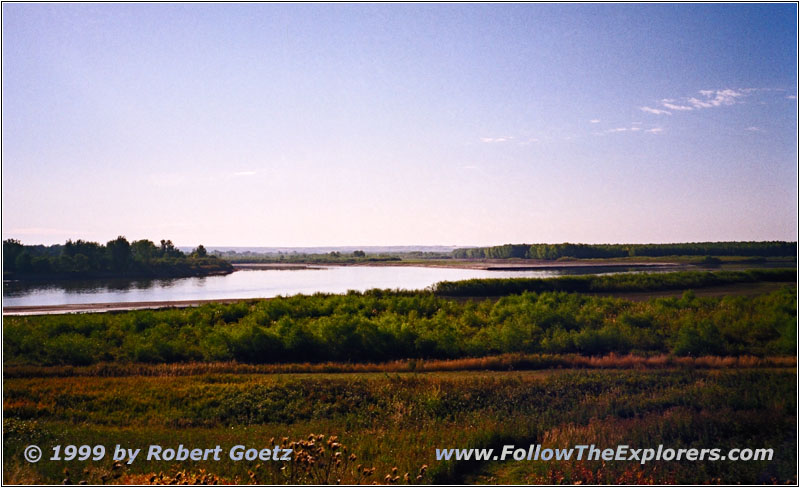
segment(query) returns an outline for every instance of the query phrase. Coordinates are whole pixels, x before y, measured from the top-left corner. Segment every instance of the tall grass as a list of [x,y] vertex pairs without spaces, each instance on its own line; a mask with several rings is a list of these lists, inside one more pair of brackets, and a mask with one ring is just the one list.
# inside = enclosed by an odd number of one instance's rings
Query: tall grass
[[[671,447],[775,447],[776,458],[770,463],[677,463],[652,470],[634,463],[615,466],[553,466],[556,475],[572,482],[608,481],[630,479],[656,483],[759,483],[766,471],[779,482],[793,481],[796,470],[796,444],[786,442],[796,427],[796,374],[790,369],[731,370],[671,369],[648,371],[553,371],[545,374],[473,372],[394,375],[323,375],[312,377],[214,374],[176,377],[68,378],[10,378],[4,383],[4,481],[12,473],[18,481],[61,483],[66,467],[74,484],[83,480],[87,469],[110,469],[110,465],[86,461],[25,463],[20,455],[25,446],[34,442],[47,452],[53,444],[122,444],[137,449],[151,444],[230,448],[235,443],[263,447],[285,437],[291,440],[307,439],[309,434],[337,436],[363,467],[375,468],[374,476],[361,480],[343,478],[351,482],[386,482],[417,482],[416,475],[426,465],[423,483],[464,483],[478,470],[487,470],[500,481],[542,482],[544,463],[530,463],[517,476],[502,472],[521,463],[493,465],[435,461],[435,448],[499,448],[504,444],[547,443],[553,447],[565,447],[563,443],[619,443],[644,448],[658,442]],[[124,476],[109,481],[130,480],[147,483],[152,477],[174,480],[178,472],[193,480],[205,474],[233,482],[285,482],[262,471],[281,467],[226,460],[215,462],[139,462],[125,468]]]
[[217,374],[285,374],[385,373],[459,371],[498,371],[535,370],[556,368],[575,369],[650,369],[687,368],[710,369],[765,368],[795,367],[797,362],[795,356],[717,356],[683,357],[662,354],[651,356],[610,354],[603,356],[585,356],[574,354],[531,354],[512,353],[484,357],[447,360],[422,360],[414,359],[398,360],[381,363],[323,363],[251,364],[234,362],[201,362],[152,364],[144,363],[101,363],[89,366],[8,366],[4,368],[4,378],[61,377],[86,376],[90,377],[159,376],[172,377]]

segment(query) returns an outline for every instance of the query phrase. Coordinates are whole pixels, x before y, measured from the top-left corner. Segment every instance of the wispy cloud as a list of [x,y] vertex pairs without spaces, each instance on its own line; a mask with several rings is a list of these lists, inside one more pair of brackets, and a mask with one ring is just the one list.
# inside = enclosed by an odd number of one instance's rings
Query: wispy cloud
[[685,112],[731,105],[735,104],[755,90],[756,89],[732,89],[731,88],[718,90],[703,90],[697,91],[698,95],[686,97],[679,99],[666,98],[659,101],[662,108],[640,107],[642,111],[658,115],[671,115],[672,111],[680,111]]
[[765,132],[765,130],[761,128],[755,126],[751,126],[744,129],[745,131],[754,132]]
[[725,105],[732,105],[736,103],[738,99],[746,95],[746,93],[753,90],[739,90],[726,89],[722,90],[701,90],[700,93],[704,98],[700,99],[693,97],[687,101],[696,108],[706,108],[717,107]]
[[480,141],[486,143],[493,143],[506,142],[511,140],[514,138],[511,136],[503,136],[501,137],[482,137],[481,136]]
[[631,127],[621,127],[609,129],[601,132],[594,132],[595,135],[617,134],[624,133],[636,133],[640,132],[651,133],[658,133],[663,131],[663,129],[659,127],[648,129],[644,129],[641,127],[635,125]]
[[797,96],[793,95],[790,95],[786,96],[786,98],[792,100],[796,100],[797,98]]
[[235,172],[234,171],[233,176],[251,176],[257,174],[257,172],[255,171],[241,171],[237,172]]
[[671,112],[665,110],[657,109],[645,106],[641,107],[639,109],[645,112],[657,115],[671,115]]
[[664,99],[666,100],[662,100],[662,106],[669,109],[679,111],[689,111],[693,110],[693,107],[685,105],[679,105],[674,103],[673,104],[674,100],[668,100]]
[[591,124],[596,124],[602,122],[598,119],[593,119],[589,121]]

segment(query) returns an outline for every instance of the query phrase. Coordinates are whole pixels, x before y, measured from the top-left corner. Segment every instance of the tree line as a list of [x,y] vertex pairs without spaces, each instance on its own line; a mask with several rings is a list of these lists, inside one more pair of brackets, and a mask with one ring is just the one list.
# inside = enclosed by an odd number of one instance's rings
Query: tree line
[[3,241],[3,274],[5,278],[25,279],[30,278],[72,278],[188,276],[232,272],[232,266],[223,260],[208,254],[204,246],[200,245],[188,255],[175,247],[171,240],[161,240],[159,245],[145,239],[129,242],[123,235],[104,244],[81,240],[68,240],[64,245],[24,245],[19,240],[11,239]]
[[397,255],[381,254],[367,254],[362,250],[356,250],[351,253],[345,253],[338,251],[334,251],[327,253],[317,253],[313,254],[299,253],[279,253],[275,254],[259,253],[244,253],[228,252],[222,253],[215,250],[213,254],[234,263],[286,263],[339,264],[352,264],[376,262],[383,262],[402,261],[401,257]]
[[513,278],[475,279],[455,281],[442,281],[433,286],[433,290],[436,295],[454,297],[482,297],[499,296],[529,292],[609,293],[616,292],[635,292],[696,289],[741,283],[770,282],[797,283],[797,269],[781,268],[779,269],[755,269],[743,271],[728,271],[706,272],[689,271],[665,273],[626,273],[597,275],[565,276],[550,278]]
[[734,241],[732,242],[711,242],[652,244],[575,244],[571,243],[553,244],[510,244],[488,247],[463,248],[452,251],[452,257],[459,259],[506,259],[510,258],[554,260],[561,258],[576,258],[580,259],[642,257],[685,256],[735,256],[758,257],[780,257],[797,256],[797,242],[773,241]]

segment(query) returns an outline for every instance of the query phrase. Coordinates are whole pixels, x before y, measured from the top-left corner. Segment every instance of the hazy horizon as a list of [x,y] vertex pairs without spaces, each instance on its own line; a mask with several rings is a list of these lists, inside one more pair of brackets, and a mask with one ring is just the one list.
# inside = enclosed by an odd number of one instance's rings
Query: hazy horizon
[[793,4],[3,4],[2,234],[29,244],[63,244],[66,240],[169,239],[179,246],[236,247],[483,246],[511,243],[652,243],[797,240],[797,6]]
[[[317,253],[327,253],[331,251],[347,251],[362,250],[375,253],[382,252],[408,252],[415,251],[438,252],[448,252],[456,249],[489,247],[507,245],[574,244],[599,245],[638,245],[661,244],[686,244],[712,242],[798,242],[795,240],[751,241],[702,241],[646,242],[501,242],[481,245],[463,244],[424,244],[416,245],[412,244],[394,245],[361,245],[355,244],[333,245],[298,246],[238,245],[234,246],[210,244],[201,242],[195,244],[179,243],[172,242],[175,247],[185,252],[189,252],[195,249],[198,245],[202,245],[209,251],[224,251],[234,250],[239,252],[274,253],[280,251],[312,254]],[[21,241],[25,245],[63,245],[65,242],[46,243],[26,241]],[[107,240],[94,241],[105,246]],[[128,242],[134,242],[136,238],[128,238]],[[152,241],[156,244],[160,243],[160,239]]]

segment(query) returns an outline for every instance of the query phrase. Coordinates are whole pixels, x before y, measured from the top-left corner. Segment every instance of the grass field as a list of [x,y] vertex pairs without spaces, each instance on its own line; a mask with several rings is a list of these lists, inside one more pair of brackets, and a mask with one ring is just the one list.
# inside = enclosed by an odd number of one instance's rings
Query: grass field
[[[10,378],[4,383],[5,483],[59,483],[65,479],[64,468],[71,482],[104,480],[127,483],[170,480],[176,476],[211,476],[219,481],[272,483],[297,482],[419,482],[428,483],[493,482],[735,483],[785,482],[795,480],[796,376],[792,368],[731,368],[714,369],[674,368],[663,370],[547,370],[531,372],[361,373],[337,374],[215,374],[176,376]],[[310,434],[332,436],[348,450],[338,466],[330,450],[316,455],[317,463],[331,463],[322,473],[313,465],[287,464],[298,472],[280,471],[281,463],[221,460],[177,463],[139,460],[116,470],[110,462],[42,461],[34,465],[23,462],[20,450],[35,442],[48,453],[55,444],[118,445],[146,449],[149,444],[211,448],[219,443],[224,454],[236,443],[259,448],[308,439]],[[634,462],[594,463],[499,462],[495,463],[436,461],[435,448],[496,447],[531,443],[562,447],[591,442],[604,447],[622,444],[645,448],[659,443],[669,447],[772,448],[776,452],[772,462],[655,462],[643,466]]]

